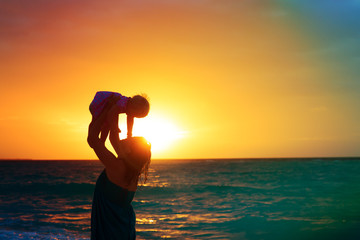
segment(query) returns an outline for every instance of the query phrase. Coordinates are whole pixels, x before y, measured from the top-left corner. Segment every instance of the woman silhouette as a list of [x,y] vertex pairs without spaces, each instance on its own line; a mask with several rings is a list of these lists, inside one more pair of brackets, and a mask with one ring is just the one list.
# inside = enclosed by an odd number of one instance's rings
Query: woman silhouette
[[[101,115],[90,123],[87,141],[105,167],[105,168],[98,178],[96,184],[93,199],[91,218],[91,239],[135,239],[136,235],[135,228],[135,214],[131,204],[133,198],[141,175],[144,174],[143,181],[146,182],[148,169],[151,157],[151,145],[142,137],[135,137],[122,140],[119,139],[118,118],[118,114],[111,114],[110,108],[115,104],[110,101],[108,105],[103,111]],[[110,141],[118,156],[117,157],[105,147],[104,143],[99,137],[104,120],[110,124]]]

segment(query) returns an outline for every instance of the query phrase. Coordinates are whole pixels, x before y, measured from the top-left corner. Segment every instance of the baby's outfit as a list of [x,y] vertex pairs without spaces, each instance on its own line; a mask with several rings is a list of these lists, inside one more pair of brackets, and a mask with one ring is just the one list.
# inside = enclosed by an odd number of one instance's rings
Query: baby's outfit
[[109,99],[113,96],[117,96],[119,99],[116,103],[116,105],[118,109],[118,113],[125,113],[127,104],[130,97],[128,97],[124,96],[119,93],[115,92],[103,91],[98,91],[95,96],[89,107],[91,113],[94,119],[95,119],[100,116],[101,113],[105,107]]

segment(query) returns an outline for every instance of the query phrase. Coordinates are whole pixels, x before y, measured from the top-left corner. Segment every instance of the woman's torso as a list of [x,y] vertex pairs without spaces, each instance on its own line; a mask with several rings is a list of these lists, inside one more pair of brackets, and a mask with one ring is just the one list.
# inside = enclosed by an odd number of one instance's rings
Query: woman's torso
[[100,175],[96,183],[93,199],[91,218],[91,240],[106,239],[113,240],[118,239],[135,239],[136,232],[135,231],[135,214],[131,204],[135,193],[133,192],[118,186],[109,180],[106,173],[105,169]]
[[106,170],[107,178],[113,183],[118,186],[128,190],[131,191],[136,191],[137,189],[137,177],[130,177],[133,175],[131,174],[132,170],[125,163],[123,160],[119,159],[118,158],[118,162],[116,164],[117,166],[111,168],[107,167]]

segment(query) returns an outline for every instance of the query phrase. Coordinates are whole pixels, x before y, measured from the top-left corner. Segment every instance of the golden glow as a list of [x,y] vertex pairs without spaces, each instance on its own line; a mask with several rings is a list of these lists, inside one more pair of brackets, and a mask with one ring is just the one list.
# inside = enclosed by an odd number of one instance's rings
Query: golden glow
[[[10,12],[0,24],[5,33],[0,40],[1,60],[0,102],[2,107],[0,119],[0,158],[67,159],[93,159],[97,157],[87,143],[87,127],[91,119],[88,107],[96,91],[116,91],[128,97],[143,92],[150,97],[150,115],[143,119],[135,119],[134,134],[146,137],[151,144],[154,158],[286,157],[359,155],[360,133],[359,124],[360,114],[356,88],[349,94],[338,84],[349,77],[338,65],[332,68],[327,59],[318,58],[316,49],[303,37],[308,35],[301,31],[292,20],[290,12],[272,12],[270,3],[255,1],[240,4],[236,1],[206,1],[202,4],[178,1],[143,1],[141,5],[136,1],[97,1],[85,6],[77,1],[69,1],[60,8],[53,8],[51,4],[39,4],[29,9],[8,1]],[[126,136],[126,124],[121,123],[122,137]],[[120,120],[125,121],[122,113]]]
[[[167,150],[173,146],[177,140],[184,137],[185,132],[180,130],[178,126],[177,126],[170,120],[163,117],[158,116],[154,116],[150,114],[150,115],[145,118],[139,119],[135,119],[134,123],[133,132],[133,136],[142,136],[146,138],[151,144],[152,153],[155,154],[160,153]],[[126,137],[126,131],[122,131],[120,135],[122,139]],[[127,129],[125,128],[120,126],[121,129]]]

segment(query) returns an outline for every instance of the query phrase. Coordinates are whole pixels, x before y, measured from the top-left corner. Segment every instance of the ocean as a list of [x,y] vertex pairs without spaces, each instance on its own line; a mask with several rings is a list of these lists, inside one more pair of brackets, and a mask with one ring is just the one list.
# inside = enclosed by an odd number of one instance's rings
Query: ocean
[[[136,214],[137,239],[266,239],[292,239],[360,239],[360,158],[345,159],[341,158],[323,159],[263,159],[171,160],[153,160],[146,185],[139,187],[134,199],[133,204]],[[103,168],[100,161],[0,161],[1,182],[0,201],[0,239],[90,239],[90,220],[92,196],[96,180]]]

